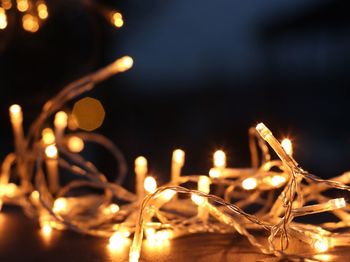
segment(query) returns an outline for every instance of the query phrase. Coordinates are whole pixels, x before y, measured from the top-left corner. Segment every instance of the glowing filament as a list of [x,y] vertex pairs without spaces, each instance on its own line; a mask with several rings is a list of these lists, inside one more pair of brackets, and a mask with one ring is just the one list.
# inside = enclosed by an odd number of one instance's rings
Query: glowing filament
[[46,147],[45,152],[45,153],[48,158],[52,158],[53,159],[57,158],[58,152],[57,147],[54,145],[50,145]]
[[67,211],[67,200],[64,198],[59,198],[54,201],[53,210],[55,213],[59,213]]
[[0,29],[4,29],[6,28],[8,23],[7,22],[7,16],[5,12],[5,9],[1,7],[0,8]]
[[68,148],[71,152],[77,153],[81,152],[84,148],[84,141],[79,137],[75,136],[71,136],[68,140],[67,144]]
[[244,179],[242,183],[242,187],[246,190],[252,190],[256,188],[257,186],[257,180],[254,178],[246,178],[248,179]]
[[291,156],[293,155],[293,148],[291,140],[286,138],[287,139],[283,139],[281,143],[281,145],[287,154]]
[[55,143],[55,136],[53,130],[50,128],[46,128],[42,130],[42,140],[45,145],[50,145]]
[[155,191],[157,188],[157,184],[155,178],[151,177],[152,176],[147,176],[144,181],[144,190],[145,188],[146,192],[151,193],[155,192]]
[[214,163],[214,167],[218,168],[222,168],[226,167],[226,154],[221,150],[219,150],[215,152],[213,156]]

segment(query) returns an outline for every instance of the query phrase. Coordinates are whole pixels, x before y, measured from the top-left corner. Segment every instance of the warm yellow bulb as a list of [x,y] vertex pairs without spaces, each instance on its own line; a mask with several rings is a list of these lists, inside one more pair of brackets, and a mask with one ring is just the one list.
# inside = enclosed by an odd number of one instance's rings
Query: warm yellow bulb
[[218,150],[214,153],[213,157],[214,163],[214,167],[218,168],[222,168],[226,167],[226,155],[222,150]]
[[293,148],[291,140],[286,138],[287,139],[283,139],[281,143],[281,145],[285,151],[289,156],[292,156],[293,154]]
[[116,214],[120,209],[120,207],[116,204],[113,203],[111,204],[107,207],[106,206],[103,210],[103,213],[107,215]]
[[22,111],[20,106],[17,104],[13,104],[15,105],[10,106],[9,111],[11,116],[16,117],[20,117],[22,115]]
[[68,120],[68,116],[64,111],[60,111],[55,114],[54,124],[56,127],[65,128],[67,125]]
[[17,7],[18,11],[22,12],[26,12],[29,8],[29,4],[28,0],[17,0]]
[[41,3],[37,5],[38,16],[42,19],[46,19],[48,16],[48,12],[47,7],[45,3]]
[[52,228],[49,223],[44,223],[44,224],[41,229],[42,234],[46,237],[50,236],[52,232]]
[[205,193],[209,193],[210,191],[210,187],[211,181],[209,177],[205,176],[200,176],[198,180],[198,190],[203,192]]
[[84,141],[79,137],[75,136],[71,136],[68,140],[67,144],[68,148],[71,152],[77,153],[81,152],[84,148]]
[[142,167],[147,167],[147,159],[145,157],[141,156],[140,156],[136,158],[135,161],[135,166]]
[[173,151],[172,160],[173,161],[179,165],[182,166],[184,165],[185,153],[184,151],[180,149],[177,149]]
[[65,212],[67,209],[67,201],[66,199],[61,197],[62,198],[58,198],[54,201],[53,210],[56,213]]
[[0,8],[0,29],[4,29],[6,28],[8,23],[7,22],[7,16],[5,12],[5,9],[1,7]]
[[221,174],[220,170],[217,168],[211,168],[209,172],[209,176],[212,178],[219,178]]
[[133,59],[129,56],[125,56],[121,58],[116,61],[115,64],[116,67],[119,72],[123,72],[129,69],[133,66]]
[[199,206],[204,204],[205,202],[205,198],[200,196],[197,194],[193,193],[191,196],[191,200],[197,205]]
[[57,147],[54,145],[50,145],[46,147],[45,152],[46,156],[49,158],[57,158],[58,152]]
[[36,190],[31,193],[31,198],[36,201],[39,200],[40,196],[39,192]]
[[274,175],[271,179],[271,184],[272,186],[277,187],[284,183],[286,180],[287,179],[283,176],[279,175]]
[[334,206],[334,207],[338,209],[341,208],[345,207],[346,205],[345,199],[343,198],[336,198],[338,199],[333,199],[328,201],[329,204]]
[[16,196],[17,186],[17,185],[13,183],[9,183],[2,189],[6,192],[4,192],[7,197],[12,198]]
[[128,240],[121,232],[117,231],[109,238],[109,243],[108,247],[112,250],[117,250],[123,248],[128,242]]
[[242,183],[242,187],[246,190],[252,190],[256,188],[257,186],[257,180],[254,178],[246,178],[248,179],[244,179]]
[[42,130],[42,140],[45,145],[50,145],[55,143],[55,136],[53,130],[50,128],[46,128]]
[[161,197],[166,201],[170,201],[174,196],[176,193],[175,191],[170,189],[168,189],[164,190],[161,194]]
[[317,252],[324,252],[328,250],[329,249],[329,245],[327,239],[321,238],[317,240],[316,240],[314,244],[314,247]]
[[152,176],[147,176],[144,181],[144,188],[148,193],[152,193],[156,191],[157,187],[157,184],[155,178],[151,177]]
[[22,19],[22,25],[24,30],[28,31],[33,33],[38,31],[39,29],[39,23],[38,18],[30,14],[25,14]]

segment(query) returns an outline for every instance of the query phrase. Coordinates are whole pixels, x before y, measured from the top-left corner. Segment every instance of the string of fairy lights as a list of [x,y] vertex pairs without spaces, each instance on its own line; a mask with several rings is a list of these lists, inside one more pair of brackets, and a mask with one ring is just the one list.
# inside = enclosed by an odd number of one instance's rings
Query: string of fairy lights
[[[22,27],[25,31],[33,33],[37,32],[49,16],[49,12],[47,4],[44,0],[0,0],[0,30],[5,30],[8,26],[9,20],[9,16],[14,15],[20,15],[21,19]],[[121,28],[123,26],[124,22],[121,12],[108,8],[100,4],[94,2],[88,3],[96,11],[101,15],[109,22],[117,28]]]
[[[252,162],[249,168],[237,168],[227,167],[226,154],[220,149],[213,154],[213,167],[206,173],[198,175],[183,175],[182,170],[185,163],[185,152],[180,149],[173,150],[171,166],[171,180],[166,184],[159,187],[154,176],[149,175],[147,158],[140,156],[135,159],[134,173],[136,177],[135,192],[130,192],[121,186],[127,173],[124,156],[112,142],[102,135],[91,132],[70,132],[67,127],[74,115],[70,112],[61,110],[72,100],[91,90],[99,82],[115,74],[131,69],[133,62],[132,58],[125,56],[102,69],[70,84],[44,105],[41,113],[31,126],[26,134],[23,130],[23,113],[20,105],[12,105],[9,110],[15,141],[15,151],[7,156],[1,166],[0,189],[0,204],[19,205],[27,215],[38,220],[44,237],[50,237],[53,230],[70,230],[89,235],[109,238],[108,248],[112,250],[130,247],[129,261],[134,262],[141,258],[142,244],[145,240],[150,246],[157,247],[170,243],[171,239],[190,234],[202,232],[231,233],[236,232],[245,237],[251,245],[264,254],[295,260],[306,259],[317,261],[324,260],[323,254],[335,247],[350,246],[350,236],[349,232],[350,220],[349,207],[344,198],[332,198],[325,194],[328,189],[333,189],[349,191],[350,171],[330,180],[324,180],[308,173],[300,167],[293,157],[293,149],[291,141],[286,139],[280,143],[262,122],[249,130],[249,145]],[[108,181],[106,176],[96,166],[81,155],[86,143],[96,143],[106,148],[114,157],[119,167],[118,175],[114,181]],[[298,217],[330,211],[336,218],[333,222],[309,224],[295,221]],[[299,252],[289,248],[289,243],[294,239],[306,244],[307,251]],[[67,171],[78,178],[63,185],[63,176],[68,176]],[[273,159],[270,152],[271,147],[279,159]],[[256,205],[254,211],[248,208],[252,205]]]

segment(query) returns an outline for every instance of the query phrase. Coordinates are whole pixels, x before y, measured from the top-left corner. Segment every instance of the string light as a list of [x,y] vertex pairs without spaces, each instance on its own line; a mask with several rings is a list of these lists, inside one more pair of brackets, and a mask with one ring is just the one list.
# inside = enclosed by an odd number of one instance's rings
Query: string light
[[291,140],[286,138],[287,139],[283,139],[281,143],[281,145],[287,154],[291,156],[293,155],[293,148]]
[[[265,254],[288,258],[312,259],[318,254],[339,246],[350,246],[350,232],[346,230],[350,220],[347,204],[344,198],[331,198],[323,193],[329,189],[350,191],[350,177],[349,172],[329,180],[324,180],[303,170],[293,157],[291,142],[287,148],[285,143],[280,143],[263,123],[258,124],[255,129],[250,129],[250,145],[260,148],[261,153],[251,150],[254,160],[252,166],[244,169],[227,167],[226,156],[222,150],[214,153],[214,167],[209,172],[209,177],[204,174],[194,175],[181,174],[179,170],[184,164],[185,151],[174,150],[172,157],[172,164],[178,164],[177,172],[166,185],[158,187],[155,179],[148,175],[147,159],[143,157],[135,158],[136,188],[137,195],[125,189],[120,185],[125,175],[125,159],[117,147],[108,139],[98,134],[82,132],[75,134],[60,132],[62,144],[57,138],[58,119],[54,121],[55,133],[49,128],[49,116],[53,115],[73,99],[92,89],[95,84],[115,74],[123,72],[132,66],[133,60],[128,57],[123,57],[110,65],[69,85],[45,105],[41,113],[31,126],[28,134],[24,136],[22,127],[23,115],[20,105],[12,105],[9,110],[15,141],[15,152],[8,155],[2,164],[0,182],[0,204],[18,204],[29,214],[38,217],[42,234],[49,236],[53,229],[59,230],[68,229],[95,236],[110,237],[108,247],[115,249],[127,246],[132,235],[133,239],[129,254],[129,261],[134,262],[140,259],[144,234],[150,243],[169,244],[170,239],[196,232],[214,232],[223,234],[237,232],[246,238],[250,244]],[[69,141],[74,137],[80,138],[83,143],[95,142],[109,150],[118,162],[120,179],[116,178],[117,183],[109,182],[106,176],[91,162],[76,154],[82,150],[72,149]],[[340,221],[323,223],[317,225],[294,222],[295,218],[329,211]],[[310,254],[298,254],[286,249],[292,237],[306,244],[313,250]],[[88,187],[102,189],[104,194],[88,193],[77,196],[63,197],[80,187]],[[59,183],[59,178],[66,174],[61,169],[71,172],[81,178],[63,185]],[[14,165],[18,171],[20,181],[18,185],[10,183]],[[268,237],[262,242],[254,234],[262,230]],[[261,205],[261,209],[247,213],[251,204]],[[271,159],[268,145],[272,148],[280,159]],[[182,186],[197,183],[197,190],[189,189]],[[177,194],[190,196],[190,198],[173,197]],[[209,188],[213,183],[213,193]],[[65,118],[64,127],[68,124]]]
[[123,18],[121,13],[117,12],[113,13],[112,16],[111,21],[114,26],[118,28],[121,28],[122,27],[124,23]]
[[5,8],[0,7],[0,29],[5,29],[7,26],[7,14],[6,16]]
[[76,136],[72,136],[68,138],[67,146],[70,151],[76,153],[77,153],[81,152],[84,148],[84,142],[80,137]]

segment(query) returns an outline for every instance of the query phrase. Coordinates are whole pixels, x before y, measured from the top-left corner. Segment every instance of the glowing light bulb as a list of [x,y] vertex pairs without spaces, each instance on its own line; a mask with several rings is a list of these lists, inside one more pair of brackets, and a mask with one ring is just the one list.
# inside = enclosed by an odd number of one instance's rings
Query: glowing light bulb
[[129,56],[125,56],[119,59],[115,62],[116,69],[120,72],[123,72],[131,68],[133,64],[133,59]]
[[17,0],[17,7],[18,11],[22,12],[26,12],[29,8],[29,4],[28,0]]
[[33,33],[38,31],[39,29],[39,23],[38,18],[30,14],[25,14],[22,18],[22,25],[24,30],[28,31]]
[[109,242],[108,247],[113,250],[121,249],[122,248],[126,245],[128,241],[126,240],[129,240],[125,237],[123,235],[121,232],[117,231],[109,238]]
[[72,152],[77,153],[81,152],[84,148],[84,142],[80,137],[74,136],[70,136],[67,143],[68,149]]
[[191,199],[196,205],[200,206],[204,204],[205,203],[205,199],[197,194],[192,193],[194,194],[191,195]]
[[52,232],[52,228],[48,222],[45,222],[42,227],[41,230],[42,233],[44,237],[48,237],[50,236]]
[[177,149],[173,151],[172,160],[173,161],[178,164],[178,165],[182,167],[184,165],[185,153],[184,151],[180,149]]
[[103,209],[103,213],[107,215],[116,214],[120,209],[120,207],[116,204],[113,203],[111,204],[107,207]]
[[[140,156],[136,158],[135,161],[135,171],[136,169],[139,170],[145,171],[145,169],[147,170],[147,159],[145,157],[141,156]],[[147,171],[145,172],[147,173]]]
[[50,145],[46,147],[45,152],[46,156],[49,158],[53,158],[53,159],[57,158],[58,152],[57,147],[54,145]]
[[317,252],[324,252],[328,250],[329,249],[329,245],[327,240],[325,238],[321,238],[317,240],[316,240],[314,244],[314,247]]
[[11,0],[2,0],[2,7],[6,10],[8,10],[12,8],[12,4]]
[[4,8],[0,7],[0,29],[4,29],[6,28],[8,23],[7,22],[7,16]]
[[161,196],[164,200],[169,201],[173,198],[176,193],[175,191],[170,189],[168,189],[164,190],[161,194]]
[[226,155],[222,150],[218,150],[214,153],[213,157],[214,163],[214,167],[218,168],[222,168],[226,167]]
[[22,111],[21,107],[17,104],[13,104],[15,105],[10,106],[9,110],[11,117],[18,118],[22,118]]
[[212,178],[219,178],[221,174],[221,173],[220,169],[216,168],[211,168],[209,172],[209,176]]
[[46,128],[42,130],[42,140],[45,145],[50,145],[55,143],[55,136],[53,130],[50,128]]
[[155,192],[157,188],[157,184],[155,178],[151,177],[152,176],[147,176],[144,181],[144,190],[145,188],[146,192],[151,193]]
[[124,23],[122,16],[122,14],[118,12],[115,12],[112,16],[111,21],[114,26],[118,28],[122,27]]
[[36,201],[39,200],[40,196],[39,192],[36,190],[31,193],[31,198]]
[[346,205],[345,199],[343,198],[339,198],[335,199],[332,199],[327,202],[332,206],[333,206],[338,209],[341,208],[345,207]]
[[285,151],[289,156],[292,156],[293,154],[293,148],[291,140],[286,138],[287,139],[283,139],[281,143],[281,145]]
[[60,111],[55,114],[54,124],[56,128],[57,127],[66,128],[68,120],[68,116],[64,111]]
[[46,19],[48,16],[48,11],[47,7],[45,3],[40,3],[37,5],[37,9],[38,15],[41,19]]
[[59,213],[67,211],[67,200],[64,198],[58,198],[54,201],[53,210],[55,213]]
[[242,183],[242,187],[246,190],[252,190],[256,188],[257,186],[257,180],[254,178],[248,178],[244,179]]
[[7,197],[12,198],[16,196],[17,186],[17,185],[13,183],[10,183],[6,185],[5,186],[3,189],[5,192],[4,192]]
[[283,176],[278,175],[274,175],[271,179],[271,185],[275,187],[277,187],[284,183],[286,180],[287,179]]

